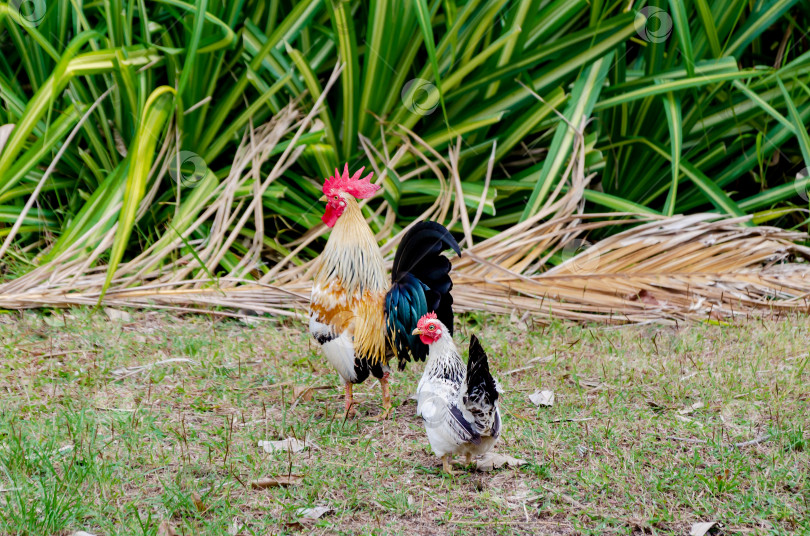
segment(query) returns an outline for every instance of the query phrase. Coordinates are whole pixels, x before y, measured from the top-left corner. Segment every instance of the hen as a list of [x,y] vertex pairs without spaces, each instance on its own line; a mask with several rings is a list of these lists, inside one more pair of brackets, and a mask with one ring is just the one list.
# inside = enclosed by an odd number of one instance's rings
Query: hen
[[330,364],[336,369],[344,383],[346,413],[353,411],[352,385],[363,381],[371,375],[380,380],[383,394],[383,410],[379,418],[386,418],[392,409],[388,380],[390,371],[389,362],[396,356],[401,370],[410,359],[425,360],[427,345],[411,334],[420,317],[432,309],[438,311],[442,321],[452,328],[453,320],[450,271],[451,263],[441,252],[449,248],[460,254],[458,243],[446,228],[436,222],[419,222],[402,239],[395,256],[390,285],[387,281],[382,254],[373,234],[363,216],[357,200],[373,197],[379,187],[370,183],[372,173],[361,179],[362,169],[350,177],[347,164],[342,175],[336,169],[335,176],[324,181],[322,201],[327,203],[322,221],[333,229],[322,254],[318,257],[311,297],[309,328]]
[[469,465],[472,456],[484,454],[494,446],[500,436],[501,422],[498,398],[501,391],[499,384],[490,373],[487,356],[475,335],[471,336],[468,363],[466,369],[453,341],[451,332],[433,312],[422,317],[413,333],[420,336],[421,341],[429,346],[429,356],[417,390],[417,415],[422,416],[430,444],[435,454],[442,459],[443,469],[449,474],[455,474],[451,468],[453,454],[464,454]]

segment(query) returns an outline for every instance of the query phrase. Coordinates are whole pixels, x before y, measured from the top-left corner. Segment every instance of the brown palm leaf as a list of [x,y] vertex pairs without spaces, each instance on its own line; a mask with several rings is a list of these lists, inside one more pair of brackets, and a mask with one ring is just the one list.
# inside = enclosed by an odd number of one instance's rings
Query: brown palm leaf
[[[481,207],[469,214],[457,195],[461,188],[458,143],[445,159],[411,131],[403,130],[401,147],[389,158],[376,152],[367,140],[360,139],[379,181],[408,154],[419,163],[414,172],[398,177],[404,181],[428,171],[439,180],[443,191],[419,219],[431,219],[451,226],[458,221],[464,231],[462,257],[454,259],[454,296],[457,309],[527,316],[617,323],[721,318],[776,311],[807,311],[810,306],[810,264],[796,261],[810,258],[810,249],[796,243],[806,235],[771,227],[743,227],[746,218],[726,219],[714,213],[660,218],[630,214],[582,214],[583,192],[590,178],[586,176],[582,135],[566,171],[536,215],[492,238],[474,244],[471,231],[481,214]],[[208,193],[205,212],[191,216],[183,232],[161,240],[118,269],[114,281],[102,301],[104,305],[160,308],[238,316],[245,309],[277,315],[303,317],[308,307],[311,262],[300,263],[297,254],[327,231],[322,225],[279,250],[290,252],[277,260],[257,283],[244,277],[258,268],[266,251],[257,233],[240,263],[226,277],[210,277],[248,220],[261,217],[261,193],[293,163],[301,152],[291,144],[277,159],[269,175],[254,183],[254,197],[235,203],[234,192],[252,178],[280,141],[315,128],[317,106],[302,119],[292,104],[269,123],[248,134],[236,156],[230,175]],[[80,254],[104,223],[100,222],[70,249],[20,278],[0,284],[0,309],[96,305],[107,268],[96,264],[98,256],[112,243],[114,228],[103,236],[90,256]],[[379,225],[383,251],[390,258],[405,229],[392,236],[395,211],[384,201],[373,215]],[[607,225],[628,225],[628,229],[592,245],[580,237]],[[192,234],[204,221],[212,224],[208,239],[201,243],[190,243]],[[162,178],[169,163],[152,170]],[[549,261],[560,256],[564,262],[552,267]],[[150,199],[147,195],[140,213],[146,212]],[[335,83],[337,69],[326,86]],[[493,169],[490,165],[486,179],[487,186]],[[167,145],[162,152],[172,154]]]

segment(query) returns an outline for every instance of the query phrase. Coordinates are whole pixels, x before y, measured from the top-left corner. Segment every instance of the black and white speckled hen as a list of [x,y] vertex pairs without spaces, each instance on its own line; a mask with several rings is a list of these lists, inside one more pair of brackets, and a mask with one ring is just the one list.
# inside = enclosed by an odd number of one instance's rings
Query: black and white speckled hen
[[499,384],[490,373],[487,356],[476,336],[471,336],[468,362],[466,369],[452,338],[452,334],[434,313],[428,313],[420,319],[413,333],[420,336],[421,341],[428,345],[429,351],[427,362],[417,389],[417,415],[422,416],[430,444],[435,454],[442,459],[444,472],[455,474],[451,467],[453,454],[464,454],[468,464],[473,456],[484,454],[494,446],[500,436],[501,422],[498,398],[501,391]]

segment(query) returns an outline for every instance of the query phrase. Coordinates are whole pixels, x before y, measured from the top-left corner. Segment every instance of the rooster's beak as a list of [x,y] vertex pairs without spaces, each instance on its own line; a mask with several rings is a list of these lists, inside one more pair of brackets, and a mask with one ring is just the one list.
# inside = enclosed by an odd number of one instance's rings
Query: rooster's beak
[[417,328],[413,330],[412,335],[421,335],[422,333],[422,331],[418,328]]
[[326,195],[324,195],[318,200],[322,202],[327,202],[328,200]]

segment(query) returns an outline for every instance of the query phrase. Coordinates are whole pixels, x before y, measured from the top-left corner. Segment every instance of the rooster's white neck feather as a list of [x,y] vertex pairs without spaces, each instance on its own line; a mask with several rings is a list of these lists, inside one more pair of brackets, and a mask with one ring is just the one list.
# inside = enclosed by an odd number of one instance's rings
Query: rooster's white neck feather
[[316,283],[324,283],[337,277],[344,289],[350,293],[366,290],[380,292],[386,290],[386,283],[384,261],[375,238],[369,226],[363,217],[362,212],[356,200],[348,195],[347,204],[342,215],[338,218],[320,258],[321,266],[315,278]]

